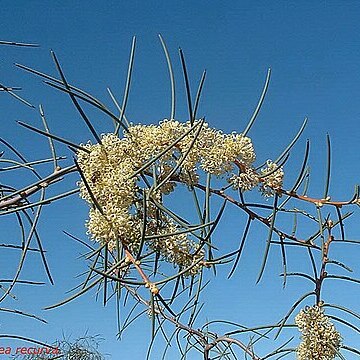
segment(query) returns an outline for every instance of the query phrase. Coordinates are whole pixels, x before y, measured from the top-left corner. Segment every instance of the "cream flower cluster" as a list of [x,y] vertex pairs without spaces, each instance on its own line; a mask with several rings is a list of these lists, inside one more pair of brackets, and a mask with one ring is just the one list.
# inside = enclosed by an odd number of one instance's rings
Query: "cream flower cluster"
[[193,241],[189,240],[186,233],[179,233],[179,229],[171,220],[167,220],[168,224],[157,232],[161,237],[155,239],[152,242],[148,243],[151,248],[160,252],[165,260],[171,263],[176,264],[182,269],[189,268],[186,275],[196,275],[201,268],[205,253],[203,249],[200,249],[199,244]]
[[137,240],[141,230],[136,217],[130,210],[136,199],[136,178],[130,178],[128,175],[133,173],[136,168],[127,154],[127,145],[114,134],[107,134],[102,136],[102,144],[93,145],[89,143],[83,146],[91,152],[78,151],[78,163],[82,171],[93,196],[101,208],[103,215],[100,211],[93,203],[92,197],[88,191],[84,182],[80,181],[80,196],[92,205],[89,214],[89,219],[86,224],[88,229],[88,233],[92,238],[104,243],[108,244],[109,249],[114,249],[118,240],[127,244]]
[[257,186],[259,184],[260,180],[258,174],[251,168],[247,168],[247,169],[238,175],[233,174],[229,179],[229,181],[232,185],[234,189],[241,189],[242,191],[246,191],[251,190]]
[[275,163],[270,160],[267,160],[266,167],[261,169],[261,176],[263,180],[261,184],[260,189],[264,196],[272,196],[277,190],[281,189],[283,182],[284,172],[282,168]]
[[302,334],[302,341],[297,349],[297,358],[300,360],[332,360],[336,357],[341,345],[341,336],[334,326],[329,318],[325,315],[322,307],[315,305],[311,307],[307,307],[298,314],[295,319],[295,322]]
[[[159,125],[138,125],[129,127],[128,131],[124,135],[124,140],[135,144],[132,155],[139,166],[145,162],[158,154],[168,146],[187,133],[189,134],[174,145],[173,149],[162,156],[160,162],[161,166],[170,170],[181,161],[181,172],[190,181],[197,181],[198,177],[196,170],[199,167],[206,172],[219,176],[233,170],[235,160],[239,161],[243,166],[249,167],[255,161],[255,154],[251,139],[240,134],[225,134],[218,130],[210,128],[207,123],[200,124],[200,121],[195,121],[193,131],[190,122],[183,123],[173,120],[162,120]],[[201,128],[199,132],[199,125]]]
[[[262,183],[265,193],[269,193],[281,186],[283,174],[282,170],[276,168],[276,164],[268,162],[267,167],[258,174],[252,165],[255,160],[255,152],[250,138],[236,133],[226,134],[210,127],[207,123],[197,120],[194,124],[165,119],[157,125],[131,125],[121,138],[114,134],[104,134],[101,138],[101,144],[93,144],[89,143],[82,145],[87,151],[78,151],[77,160],[86,182],[79,182],[80,196],[90,204],[89,218],[86,224],[88,232],[92,239],[108,244],[110,250],[116,249],[118,242],[125,244],[133,251],[137,250],[140,242],[143,225],[144,212],[147,218],[146,236],[159,235],[162,236],[146,243],[148,247],[159,252],[165,260],[182,268],[190,267],[204,258],[204,251],[200,249],[198,244],[189,238],[187,234],[176,234],[179,230],[174,222],[160,211],[155,203],[162,203],[162,197],[173,192],[178,181],[190,185],[197,184],[199,177],[199,170],[218,176],[226,175],[234,188],[249,190]],[[146,191],[140,188],[140,176],[132,175],[148,162],[152,163],[142,172],[146,175],[156,176],[156,184],[162,185],[157,189],[152,191],[147,205],[147,209],[143,209],[143,198]],[[201,266],[196,265],[190,270],[190,274],[196,273]],[[237,176],[232,173],[235,169],[241,173]]]
[[240,189],[243,191],[248,191],[253,189],[258,186],[260,191],[264,196],[269,197],[274,195],[278,191],[282,188],[284,173],[283,169],[275,163],[270,160],[267,160],[266,167],[264,167],[258,172],[252,167],[241,166],[241,172],[238,174],[233,174],[228,178],[228,182],[232,185],[233,189]]

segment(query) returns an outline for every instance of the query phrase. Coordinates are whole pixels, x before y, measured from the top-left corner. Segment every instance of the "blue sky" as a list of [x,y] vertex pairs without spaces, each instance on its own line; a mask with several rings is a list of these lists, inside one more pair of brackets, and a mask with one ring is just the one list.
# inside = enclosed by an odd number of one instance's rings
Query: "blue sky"
[[[34,42],[42,46],[35,49],[0,47],[0,84],[23,87],[22,96],[35,105],[43,104],[52,131],[77,143],[86,142],[90,135],[67,97],[43,84],[40,79],[15,68],[12,63],[17,62],[56,75],[49,51],[55,50],[69,81],[111,104],[105,88],[110,87],[120,100],[123,92],[132,35],[138,36],[133,81],[127,111],[128,117],[135,123],[155,123],[168,116],[170,107],[170,91],[166,65],[157,34],[163,34],[173,60],[177,82],[177,119],[186,120],[187,112],[186,99],[178,53],[179,45],[184,51],[194,95],[203,69],[208,71],[199,113],[213,126],[227,132],[243,130],[256,105],[268,68],[273,70],[268,94],[256,123],[250,132],[260,163],[268,158],[275,158],[295,135],[305,116],[309,117],[309,124],[285,168],[286,178],[285,185],[290,186],[300,165],[306,138],[311,139],[311,164],[312,175],[310,193],[321,197],[325,177],[326,133],[331,135],[333,155],[331,194],[334,199],[349,199],[358,180],[360,154],[358,150],[360,105],[358,100],[360,93],[359,3],[355,1],[158,1],[45,1],[2,2],[0,40]],[[86,240],[84,221],[88,209],[76,196],[46,208],[39,226],[45,246],[56,285],[33,289],[18,286],[19,295],[28,300],[7,305],[33,311],[47,318],[49,325],[44,325],[12,316],[2,316],[0,332],[18,333],[49,341],[66,335],[81,336],[88,328],[89,334],[101,334],[105,339],[101,349],[116,359],[144,359],[144,342],[150,337],[150,322],[137,322],[119,343],[115,340],[116,324],[114,303],[105,308],[89,294],[63,307],[43,313],[40,309],[64,298],[65,292],[77,284],[76,275],[86,269],[86,263],[76,258],[84,249],[64,236],[61,230],[67,230]],[[238,271],[231,281],[226,281],[226,267],[209,287],[203,318],[233,320],[248,325],[276,322],[306,287],[301,280],[289,280],[289,288],[284,292],[277,274],[281,272],[279,249],[272,251],[263,282],[254,285],[262,257],[266,233],[260,227],[254,229]],[[46,140],[17,126],[14,120],[21,120],[40,127],[41,121],[37,111],[22,106],[1,92],[1,136],[14,144],[33,160],[48,150]],[[232,210],[225,218],[226,225],[214,235],[227,251],[236,247],[245,220],[240,212]],[[359,311],[358,301],[359,291],[356,286],[337,282],[326,291],[327,296]],[[356,246],[350,245],[338,255],[356,269],[358,255]],[[111,128],[102,115],[90,110],[93,123],[99,132],[109,132]],[[18,233],[16,226],[6,217],[1,222],[3,239]],[[45,279],[44,273],[38,270],[39,260],[35,257],[30,259],[24,272]],[[350,220],[346,231],[349,238],[359,238],[357,223]],[[0,254],[1,264],[10,265],[17,260],[16,253]],[[344,330],[353,346],[360,341],[353,333]],[[294,252],[293,267],[301,266],[301,261]],[[59,146],[59,153],[72,157],[67,148]],[[66,186],[73,187],[77,179],[73,176]],[[19,182],[26,183],[26,178],[19,178]],[[264,344],[263,353],[270,350]]]

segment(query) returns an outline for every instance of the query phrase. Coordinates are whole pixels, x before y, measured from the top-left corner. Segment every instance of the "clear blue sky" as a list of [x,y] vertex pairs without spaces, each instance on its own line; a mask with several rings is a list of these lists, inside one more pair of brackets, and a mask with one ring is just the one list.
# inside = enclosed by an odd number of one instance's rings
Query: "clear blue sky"
[[[56,74],[49,52],[52,48],[57,54],[70,81],[110,104],[106,89],[109,85],[118,98],[122,96],[132,35],[138,36],[133,82],[127,112],[128,117],[135,123],[155,123],[169,115],[170,92],[166,65],[157,34],[163,34],[173,59],[177,80],[178,100],[177,119],[186,121],[187,107],[178,53],[179,45],[184,49],[194,94],[202,72],[206,67],[207,75],[199,116],[205,115],[210,124],[227,132],[242,130],[256,105],[268,68],[272,68],[272,78],[267,97],[258,119],[250,134],[254,142],[260,163],[268,158],[276,158],[297,131],[306,115],[310,122],[285,169],[287,176],[286,185],[290,186],[302,155],[306,138],[311,138],[311,161],[312,177],[310,193],[321,196],[325,174],[326,134],[330,134],[332,140],[333,160],[331,195],[337,199],[350,198],[359,179],[360,94],[359,1],[193,1],[38,1],[2,1],[0,40],[34,42],[42,46],[36,49],[0,47],[0,84],[23,87],[22,95],[34,105],[43,104],[52,131],[78,143],[87,141],[90,136],[68,98],[43,84],[41,80],[13,67],[15,61],[51,74]],[[7,305],[41,314],[50,324],[44,325],[14,316],[1,316],[0,333],[19,333],[49,342],[66,335],[80,336],[87,330],[92,334],[101,334],[105,339],[101,349],[113,359],[144,359],[144,344],[150,335],[150,322],[137,322],[119,343],[115,340],[116,324],[114,303],[105,308],[89,294],[65,306],[44,313],[39,309],[65,298],[65,292],[77,284],[75,276],[86,268],[86,263],[76,258],[84,249],[64,236],[61,230],[67,230],[85,239],[84,221],[87,209],[76,196],[45,209],[39,226],[56,285],[33,289],[18,286],[19,301]],[[232,320],[248,325],[276,322],[304,289],[302,280],[289,281],[289,289],[283,292],[278,275],[281,271],[280,252],[274,248],[263,280],[258,286],[254,285],[262,257],[266,233],[259,228],[252,235],[239,270],[231,281],[227,283],[225,268],[209,288],[203,318]],[[0,93],[0,135],[14,144],[32,159],[36,159],[47,150],[47,141],[17,126],[14,120],[22,120],[37,126],[41,123],[38,113],[18,104],[4,93]],[[228,224],[216,233],[219,246],[223,243],[226,249],[235,249],[244,221],[241,212],[232,212],[225,218]],[[337,301],[358,311],[358,286],[338,283],[325,292],[331,302]],[[1,220],[3,242],[18,235],[15,224],[10,226],[10,217]],[[340,258],[356,269],[359,251],[350,245]],[[44,273],[35,270],[40,263],[36,257],[30,259],[23,273],[45,279]],[[90,112],[95,127],[101,132],[109,131],[108,123],[98,113]],[[16,253],[0,254],[2,268],[12,266],[16,260]],[[347,229],[349,238],[359,238],[358,222],[350,221]],[[360,342],[353,333],[344,330],[353,346]],[[300,264],[295,258],[290,264],[294,271]],[[59,146],[59,152],[71,156],[66,148]],[[68,184],[69,188],[76,183],[74,177]],[[263,353],[271,349],[264,347]]]

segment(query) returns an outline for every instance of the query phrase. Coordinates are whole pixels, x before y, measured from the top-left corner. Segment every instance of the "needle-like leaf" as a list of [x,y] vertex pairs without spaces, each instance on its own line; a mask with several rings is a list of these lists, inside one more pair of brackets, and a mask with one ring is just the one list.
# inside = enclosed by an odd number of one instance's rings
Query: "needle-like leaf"
[[271,69],[269,67],[267,74],[264,86],[260,98],[252,116],[251,117],[244,131],[243,130],[243,135],[246,136],[250,130],[253,125],[260,110],[263,102],[265,98],[268,87],[270,80],[271,73]]
[[64,139],[60,137],[47,132],[36,128],[28,124],[24,123],[21,121],[17,121],[18,124],[33,131],[45,136],[51,138],[55,140],[63,143],[77,149],[81,151],[90,152],[89,150],[79,145]]
[[39,47],[40,45],[33,43],[25,43],[21,42],[5,41],[1,40],[0,43],[0,45],[16,46],[21,47]]
[[179,48],[179,53],[182,66],[185,84],[186,90],[186,94],[187,98],[189,115],[189,119],[192,125],[194,122],[193,110],[192,106],[191,93],[190,87],[187,70],[186,64],[183,52],[181,48]]
[[327,160],[325,185],[324,194],[323,198],[326,199],[328,196],[330,182],[331,170],[331,146],[330,137],[328,133],[327,135]]
[[[92,124],[81,107],[76,98],[70,91],[69,93],[70,97],[74,105],[83,119],[92,134],[98,143],[102,143],[100,138],[96,132]],[[64,85],[66,89],[70,90],[71,89],[69,85],[68,84],[62,69],[58,60],[55,53],[51,50],[51,54],[57,69]]]
[[278,209],[277,208],[278,196],[279,195],[275,194],[274,198],[273,213],[272,211],[271,221],[269,229],[269,232],[266,244],[266,246],[262,263],[258,277],[256,283],[258,283],[261,279],[264,271],[268,256],[270,248],[272,235],[274,230],[276,214]]
[[123,117],[125,113],[126,108],[129,94],[132,74],[134,61],[135,53],[136,41],[136,37],[134,36],[132,40],[129,63],[128,68],[127,76],[124,93],[121,109],[121,112],[118,124],[117,125],[115,130],[115,134],[119,134],[120,124],[122,124]]
[[161,34],[158,34],[166,59],[169,73],[170,80],[171,94],[171,104],[170,119],[175,119],[175,105],[176,101],[175,86],[174,72],[173,71],[171,60],[166,44]]

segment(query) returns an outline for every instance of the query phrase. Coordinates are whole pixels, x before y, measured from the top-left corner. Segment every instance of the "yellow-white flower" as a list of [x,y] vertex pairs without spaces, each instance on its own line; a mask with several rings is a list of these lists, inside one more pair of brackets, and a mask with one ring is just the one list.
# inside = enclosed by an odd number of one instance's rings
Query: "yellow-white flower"
[[[148,247],[159,252],[163,259],[184,269],[198,263],[189,272],[190,276],[196,274],[201,267],[204,252],[186,233],[173,235],[181,229],[166,215],[160,211],[157,204],[162,204],[162,197],[174,192],[177,180],[191,186],[199,181],[199,170],[218,176],[229,175],[235,167],[234,162],[245,170],[238,176],[233,175],[229,180],[235,188],[250,190],[259,183],[259,177],[252,166],[255,159],[255,154],[251,139],[241,134],[224,134],[220,131],[209,127],[207,123],[200,124],[199,120],[195,121],[195,126],[189,122],[184,123],[165,119],[157,125],[131,125],[121,138],[114,134],[104,134],[101,138],[101,144],[88,143],[83,145],[89,152],[79,151],[76,159],[86,181],[79,181],[80,196],[90,204],[89,218],[86,224],[88,233],[92,239],[108,244],[109,251],[115,249],[119,243],[125,244],[135,252],[138,248],[142,235],[144,212],[146,216],[146,235],[163,235],[145,243]],[[155,174],[157,185],[167,179],[158,190],[152,192],[145,209],[143,207],[143,198],[146,191],[140,188],[141,176],[132,176],[138,169],[155,157],[159,157],[144,172],[146,176]],[[282,182],[282,170],[278,170],[265,177],[266,186],[277,188]],[[273,170],[273,163],[268,163],[268,169],[262,173]]]
[[341,335],[335,328],[329,317],[324,314],[324,309],[320,306],[315,305],[304,309],[295,317],[295,322],[302,334],[301,337],[302,341],[297,349],[297,358],[300,360],[334,360],[341,345]]

